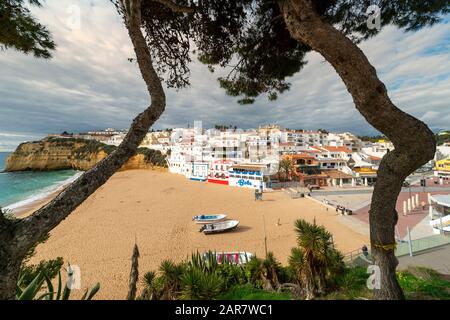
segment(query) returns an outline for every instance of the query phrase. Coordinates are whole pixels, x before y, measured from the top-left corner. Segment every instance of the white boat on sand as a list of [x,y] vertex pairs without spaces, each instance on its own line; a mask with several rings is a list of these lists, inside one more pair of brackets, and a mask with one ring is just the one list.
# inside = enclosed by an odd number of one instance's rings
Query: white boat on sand
[[223,221],[210,224],[205,224],[204,227],[203,225],[199,231],[204,233],[205,234],[219,233],[229,231],[236,229],[240,221],[236,220],[225,220],[227,221]]
[[192,220],[196,222],[197,224],[201,224],[212,223],[224,220],[227,216],[224,214],[217,214],[215,215],[204,215],[194,216]]

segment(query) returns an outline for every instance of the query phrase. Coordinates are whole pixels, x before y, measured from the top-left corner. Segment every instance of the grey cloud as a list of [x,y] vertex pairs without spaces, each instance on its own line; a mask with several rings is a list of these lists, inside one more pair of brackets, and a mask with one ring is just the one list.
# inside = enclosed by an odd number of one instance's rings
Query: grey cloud
[[[127,128],[134,117],[149,104],[149,97],[136,64],[128,62],[127,58],[134,56],[128,36],[112,4],[108,2],[76,1],[48,1],[43,9],[33,9],[40,20],[48,25],[53,34],[58,47],[53,59],[49,61],[42,61],[10,51],[0,52],[0,132],[28,132],[37,136],[47,132],[80,131],[109,127]],[[261,124],[275,123],[292,128],[316,129],[320,127],[336,131],[350,131],[363,134],[376,132],[355,109],[352,100],[345,87],[331,66],[318,54],[312,53],[307,56],[309,63],[300,73],[291,78],[292,88],[275,102],[269,102],[266,97],[259,97],[254,105],[238,106],[235,98],[229,97],[220,89],[216,80],[221,71],[210,73],[205,66],[195,61],[191,66],[191,87],[179,91],[167,90],[167,110],[154,127],[159,128],[192,125],[194,120],[202,120],[205,127],[218,123],[231,124],[246,128],[254,128]],[[433,128],[445,128],[450,122],[449,104],[450,96],[450,52],[443,50],[424,53],[427,48],[440,47],[450,31],[450,24],[443,24],[414,33],[404,33],[394,28],[387,28],[380,35],[361,45],[390,90],[390,96],[399,107],[425,121]],[[81,30],[71,30],[67,24],[67,8],[75,3],[81,8]],[[5,145],[6,138],[0,135],[0,141]]]

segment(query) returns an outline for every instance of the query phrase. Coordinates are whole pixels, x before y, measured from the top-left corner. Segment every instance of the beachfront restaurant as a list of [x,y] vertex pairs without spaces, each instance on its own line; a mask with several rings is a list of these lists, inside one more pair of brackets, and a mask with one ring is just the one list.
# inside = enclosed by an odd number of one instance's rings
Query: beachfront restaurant
[[432,226],[435,233],[450,232],[450,194],[446,195],[439,194],[441,195],[430,195],[429,197],[430,207],[429,205],[430,225]]
[[263,190],[266,188],[264,181],[264,172],[267,166],[256,164],[240,164],[231,166],[229,170],[229,185],[242,188],[250,188],[254,189]]
[[231,167],[235,164],[235,162],[231,160],[217,160],[212,162],[209,168],[208,181],[210,183],[214,183],[218,184],[229,185],[229,171]]

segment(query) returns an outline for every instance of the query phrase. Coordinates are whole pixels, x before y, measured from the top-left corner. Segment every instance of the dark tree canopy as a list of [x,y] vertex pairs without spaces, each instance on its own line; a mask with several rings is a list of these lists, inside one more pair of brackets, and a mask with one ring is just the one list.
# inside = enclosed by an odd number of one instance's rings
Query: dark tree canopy
[[[252,103],[259,94],[266,94],[270,100],[276,99],[278,94],[289,89],[288,78],[301,70],[306,63],[305,54],[311,49],[291,38],[279,9],[279,0],[241,0],[233,1],[211,0],[172,0],[171,3],[178,6],[179,10],[169,9],[166,0],[148,0],[142,2],[143,12],[143,23],[152,52],[165,81],[169,87],[181,88],[189,84],[189,65],[193,52],[202,63],[206,64],[211,71],[216,67],[226,67],[229,71],[227,76],[219,78],[219,82],[229,95],[240,97],[239,103]],[[413,31],[439,22],[445,14],[450,12],[449,2],[444,0],[318,0],[314,2],[316,12],[320,14],[324,20],[334,25],[356,43],[367,39],[377,34],[379,30],[375,28],[368,28],[366,22],[368,18],[367,9],[372,5],[378,5],[381,11],[381,27],[388,25],[395,25],[407,31]]]
[[27,8],[27,4],[37,6],[41,6],[41,0],[0,0],[0,49],[5,49],[12,48],[26,54],[32,53],[36,58],[51,58],[51,51],[55,49],[55,44],[53,41],[50,33],[45,26],[41,25],[31,14],[29,9]]

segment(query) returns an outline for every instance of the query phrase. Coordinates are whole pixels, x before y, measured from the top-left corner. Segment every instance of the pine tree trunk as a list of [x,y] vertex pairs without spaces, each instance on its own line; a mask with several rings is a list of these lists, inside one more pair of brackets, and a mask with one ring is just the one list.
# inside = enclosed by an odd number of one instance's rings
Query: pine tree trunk
[[14,236],[15,224],[14,222],[5,218],[0,214],[0,300],[11,300],[15,299],[17,281],[19,274],[21,262],[23,258],[15,258],[18,254],[14,251],[15,245]]
[[394,253],[395,235],[394,230],[398,217],[395,207],[404,179],[418,168],[433,158],[436,148],[436,143],[432,131],[422,122],[397,108],[389,98],[385,86],[379,79],[375,70],[359,47],[328,23],[323,21],[315,12],[311,0],[279,0],[280,9],[291,36],[298,41],[306,44],[319,53],[331,64],[344,82],[358,110],[372,126],[384,134],[393,142],[395,149],[384,156],[380,164],[371,203],[370,216],[370,235],[372,251],[376,265],[381,269],[381,288],[374,290],[375,299],[404,299],[403,293],[396,279],[395,270],[398,263]]
[[150,52],[141,30],[141,0],[123,0],[122,9],[129,35],[132,41],[141,73],[151,97],[151,105],[134,119],[129,131],[121,144],[116,150],[90,170],[86,172],[52,201],[26,218],[15,222],[0,217],[0,299],[14,299],[17,280],[23,258],[28,250],[45,234],[53,229],[111,177],[129,158],[133,156],[153,123],[158,120],[165,108],[165,94],[160,80],[153,67]]

